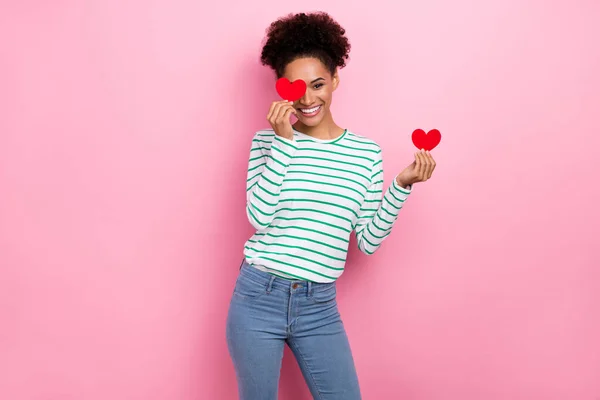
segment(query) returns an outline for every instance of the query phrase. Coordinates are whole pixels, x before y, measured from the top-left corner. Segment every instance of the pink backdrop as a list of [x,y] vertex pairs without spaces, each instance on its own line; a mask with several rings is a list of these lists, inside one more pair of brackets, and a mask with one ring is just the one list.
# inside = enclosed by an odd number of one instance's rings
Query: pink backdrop
[[[443,143],[433,152],[439,164],[432,181],[417,185],[386,245],[370,258],[359,253],[354,240],[347,270],[339,282],[339,303],[352,345],[365,399],[448,400],[595,400],[600,398],[600,332],[599,169],[597,161],[600,69],[599,1],[368,1],[304,1],[301,9],[286,1],[216,2],[207,7],[203,1],[28,1],[0,3],[0,400],[157,400],[236,399],[236,384],[224,337],[226,312],[245,241],[252,231],[244,212],[245,170],[252,133],[265,126],[268,105],[276,98],[273,75],[257,61],[264,30],[273,19],[291,11],[327,10],[346,27],[354,49],[334,99],[334,116],[341,125],[379,141],[384,151],[386,185],[413,157],[412,130],[439,128]],[[310,397],[291,353],[286,350],[280,391],[282,400],[305,400]]]

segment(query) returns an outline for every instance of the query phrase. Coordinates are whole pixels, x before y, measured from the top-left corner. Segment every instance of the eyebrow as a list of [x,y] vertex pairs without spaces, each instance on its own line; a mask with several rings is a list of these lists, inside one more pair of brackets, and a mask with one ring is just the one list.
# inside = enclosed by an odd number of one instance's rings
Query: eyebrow
[[316,79],[312,81],[311,80],[311,84],[312,84],[320,80],[324,80],[324,78],[320,77]]

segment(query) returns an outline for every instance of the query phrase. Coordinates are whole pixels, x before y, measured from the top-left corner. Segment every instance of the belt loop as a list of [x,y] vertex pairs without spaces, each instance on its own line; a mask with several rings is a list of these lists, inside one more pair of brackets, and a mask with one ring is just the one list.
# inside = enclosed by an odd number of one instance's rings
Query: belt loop
[[312,283],[313,282],[309,281],[307,283],[307,297],[311,297],[312,295]]
[[274,275],[272,275],[269,282],[267,289],[267,293],[271,293],[272,289],[273,281],[275,280],[276,276]]

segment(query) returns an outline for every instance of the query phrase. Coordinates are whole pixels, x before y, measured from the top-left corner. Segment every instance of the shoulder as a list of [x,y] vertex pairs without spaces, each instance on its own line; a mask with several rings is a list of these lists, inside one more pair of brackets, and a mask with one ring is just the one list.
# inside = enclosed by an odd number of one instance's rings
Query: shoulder
[[271,141],[274,137],[275,133],[273,129],[261,129],[263,130],[259,130],[254,133],[253,139],[260,139],[267,140]]
[[349,130],[348,130],[346,134],[346,139],[352,142],[355,147],[365,150],[370,150],[380,152],[381,148],[379,144],[374,140],[368,137]]
[[274,129],[261,129],[263,130],[256,131],[253,136],[252,141],[252,147],[269,147],[273,140],[275,136]]

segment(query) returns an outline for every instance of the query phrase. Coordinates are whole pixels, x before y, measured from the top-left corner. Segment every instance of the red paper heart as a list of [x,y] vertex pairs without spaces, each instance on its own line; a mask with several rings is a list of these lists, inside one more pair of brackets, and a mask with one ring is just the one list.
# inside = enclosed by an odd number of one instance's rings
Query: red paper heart
[[414,145],[419,149],[424,149],[430,151],[434,148],[439,144],[441,140],[441,136],[440,132],[436,129],[432,129],[427,133],[421,129],[416,129],[412,134],[412,140]]
[[276,89],[279,95],[284,99],[290,101],[294,101],[298,100],[303,97],[306,91],[306,82],[300,79],[290,83],[289,79],[281,77],[283,78],[278,79],[276,83]]

